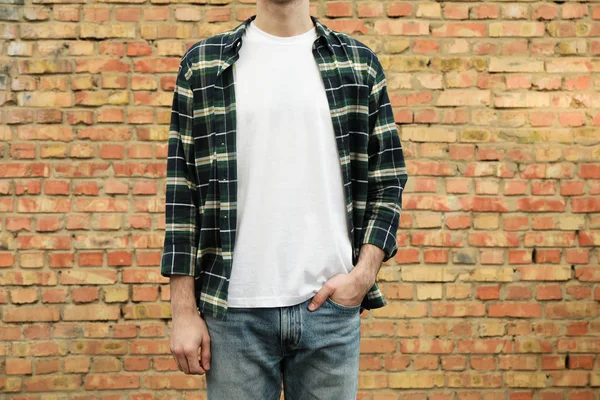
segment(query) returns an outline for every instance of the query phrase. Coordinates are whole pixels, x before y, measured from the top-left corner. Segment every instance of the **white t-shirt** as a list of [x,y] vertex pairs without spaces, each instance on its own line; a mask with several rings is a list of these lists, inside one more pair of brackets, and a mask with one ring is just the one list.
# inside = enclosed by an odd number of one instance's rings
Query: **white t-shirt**
[[296,304],[311,298],[331,276],[352,271],[352,248],[347,228],[345,203],[341,170],[330,112],[323,81],[311,48],[318,35],[314,28],[302,34],[290,37],[274,36],[259,29],[252,21],[244,36],[239,58],[233,65],[236,105],[238,201],[236,242],[233,252],[233,263],[228,292],[228,307],[276,307]]

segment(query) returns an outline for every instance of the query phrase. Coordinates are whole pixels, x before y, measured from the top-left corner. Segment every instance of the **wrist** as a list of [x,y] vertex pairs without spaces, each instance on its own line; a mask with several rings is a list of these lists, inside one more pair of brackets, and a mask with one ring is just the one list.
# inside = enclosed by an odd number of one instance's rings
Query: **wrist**
[[198,311],[194,305],[186,304],[172,304],[172,317],[175,318],[183,316],[183,317],[187,317],[193,315],[197,315]]
[[354,276],[359,286],[366,292],[372,287],[376,280],[376,276],[373,272],[366,268],[358,264],[351,270],[350,274]]

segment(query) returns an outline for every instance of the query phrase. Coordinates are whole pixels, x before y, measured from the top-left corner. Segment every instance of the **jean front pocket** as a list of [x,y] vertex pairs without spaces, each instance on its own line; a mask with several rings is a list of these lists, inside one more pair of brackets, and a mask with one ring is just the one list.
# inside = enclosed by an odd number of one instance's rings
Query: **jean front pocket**
[[361,304],[350,306],[345,305],[338,303],[334,301],[329,297],[327,297],[326,301],[334,307],[342,310],[347,311],[353,312],[359,310]]

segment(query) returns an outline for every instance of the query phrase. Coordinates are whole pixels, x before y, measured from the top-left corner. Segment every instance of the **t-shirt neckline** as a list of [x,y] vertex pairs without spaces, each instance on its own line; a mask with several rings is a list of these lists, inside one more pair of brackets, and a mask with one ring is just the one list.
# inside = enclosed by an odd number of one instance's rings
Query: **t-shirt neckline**
[[253,19],[250,24],[250,29],[254,31],[258,35],[265,39],[277,44],[288,45],[296,44],[300,43],[304,41],[313,39],[316,32],[316,26],[313,26],[312,28],[305,32],[297,35],[284,37],[280,36],[273,35],[264,31],[257,27]]

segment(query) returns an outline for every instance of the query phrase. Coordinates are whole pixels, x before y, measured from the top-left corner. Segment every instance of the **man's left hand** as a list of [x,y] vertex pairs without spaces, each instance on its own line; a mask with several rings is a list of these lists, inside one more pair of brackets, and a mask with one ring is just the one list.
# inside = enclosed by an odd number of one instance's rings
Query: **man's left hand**
[[329,297],[337,303],[348,306],[353,306],[360,305],[365,295],[375,283],[376,277],[366,269],[356,265],[350,273],[344,274],[337,274],[326,281],[322,287],[313,297],[309,307],[310,312],[316,310]]

